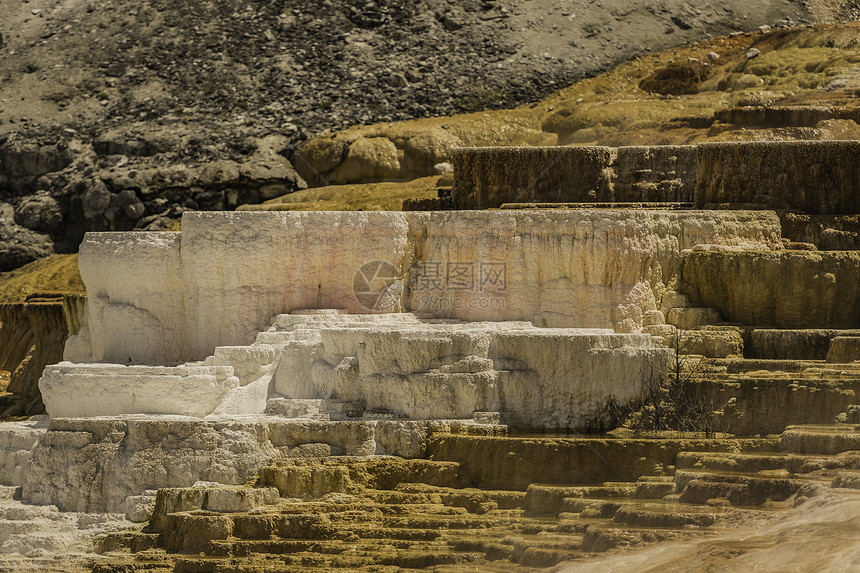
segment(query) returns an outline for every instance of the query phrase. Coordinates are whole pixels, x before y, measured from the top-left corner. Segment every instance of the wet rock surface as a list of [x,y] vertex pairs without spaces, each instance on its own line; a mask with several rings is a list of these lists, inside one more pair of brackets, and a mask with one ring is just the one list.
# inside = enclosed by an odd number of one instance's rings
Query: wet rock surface
[[[672,455],[677,467],[658,464],[636,480],[624,482],[609,481],[617,468],[607,464],[591,482],[562,485],[529,484],[523,489],[474,488],[473,463],[481,454],[444,461],[435,460],[441,441],[429,447],[430,460],[320,458],[265,467],[253,488],[197,487],[159,490],[151,522],[142,531],[101,536],[95,545],[104,556],[94,561],[96,571],[122,571],[130,564],[149,570],[226,571],[249,566],[256,571],[312,571],[330,568],[369,570],[383,566],[432,570],[527,571],[561,564],[559,570],[587,566],[603,553],[622,559],[630,549],[683,541],[684,545],[717,543],[736,548],[731,555],[755,557],[758,546],[745,546],[734,537],[751,530],[761,532],[804,518],[816,524],[815,510],[831,515],[855,507],[858,499],[847,488],[855,487],[856,457],[812,453],[809,443],[798,453],[790,436],[780,443],[781,452],[767,452],[768,440],[750,441],[722,440],[716,451],[694,451],[706,442],[678,441],[691,450]],[[855,527],[849,513],[831,522],[833,547],[848,547]],[[813,427],[798,427],[794,433],[839,436],[841,448],[856,446],[857,435],[845,426],[823,432]],[[509,467],[533,465],[525,458],[508,456],[500,465]],[[520,452],[544,448],[546,440],[524,440]],[[576,464],[550,457],[546,460],[572,469]],[[512,438],[478,438],[483,442],[509,442]],[[594,451],[606,452],[607,443],[594,441]],[[734,463],[733,471],[724,470],[726,462]],[[671,441],[654,440],[656,448]]]

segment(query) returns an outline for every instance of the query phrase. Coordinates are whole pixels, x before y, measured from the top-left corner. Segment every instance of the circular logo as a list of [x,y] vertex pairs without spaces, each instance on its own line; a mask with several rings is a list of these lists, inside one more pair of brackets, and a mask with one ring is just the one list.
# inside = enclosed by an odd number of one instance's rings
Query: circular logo
[[361,266],[357,271],[353,280],[353,294],[360,304],[366,309],[374,311],[394,311],[399,303],[402,289],[402,283],[399,279],[397,270],[395,266],[385,261],[371,261]]

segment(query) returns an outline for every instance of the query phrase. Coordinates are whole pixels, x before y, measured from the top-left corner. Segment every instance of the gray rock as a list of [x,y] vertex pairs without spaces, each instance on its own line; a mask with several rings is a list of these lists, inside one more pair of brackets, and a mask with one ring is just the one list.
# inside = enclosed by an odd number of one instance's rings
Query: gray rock
[[61,230],[63,219],[60,204],[45,191],[41,191],[20,201],[14,208],[14,221],[22,226],[32,230],[44,233],[53,233]]
[[145,212],[145,208],[143,204],[138,198],[134,191],[129,189],[126,189],[116,195],[116,199],[115,199],[117,206],[121,207],[124,213],[129,219],[136,220],[142,217]]
[[112,77],[120,77],[124,75],[126,70],[125,65],[119,62],[114,62],[108,66],[105,70],[105,75]]
[[389,82],[393,87],[398,87],[403,88],[408,87],[408,82],[406,78],[402,73],[396,73],[391,75]]
[[109,207],[105,209],[104,214],[105,218],[110,222],[112,230],[122,230],[127,229],[133,226],[133,222],[138,220],[145,214],[146,210],[143,204],[131,190],[125,190],[120,193],[112,196]]
[[454,170],[453,165],[449,162],[442,162],[434,165],[433,170],[438,174],[444,174],[453,173]]
[[690,30],[693,26],[685,17],[681,16],[672,16],[671,20],[678,28],[684,30]]
[[759,56],[761,54],[760,50],[759,50],[755,48],[751,48],[747,51],[746,55],[746,59],[752,59]]
[[448,14],[444,14],[440,20],[445,29],[450,32],[456,31],[462,28],[463,24],[457,19]]
[[268,200],[283,196],[291,192],[291,190],[288,186],[281,183],[272,183],[270,184],[264,185],[259,188],[260,198],[262,200]]
[[86,180],[84,184],[86,188],[81,197],[83,213],[85,218],[90,219],[94,219],[102,216],[111,203],[111,193],[107,187],[101,179]]
[[17,224],[14,219],[14,210],[11,204],[0,203],[0,273],[18,268],[30,262],[47,256],[53,253],[53,244],[49,236],[35,232]]
[[42,145],[35,142],[26,141],[12,137],[0,147],[0,161],[3,165],[3,170],[9,177],[37,177],[49,172],[61,170],[73,160],[71,154],[67,148],[60,148],[56,145]]

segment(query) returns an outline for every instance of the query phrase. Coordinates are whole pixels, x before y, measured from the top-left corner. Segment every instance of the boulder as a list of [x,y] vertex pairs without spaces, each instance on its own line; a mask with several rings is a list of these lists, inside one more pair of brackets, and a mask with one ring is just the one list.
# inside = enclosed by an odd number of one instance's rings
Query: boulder
[[45,191],[40,191],[35,194],[25,198],[18,202],[14,210],[14,218],[16,223],[31,230],[43,233],[56,233],[62,228],[63,217],[59,203]]
[[293,155],[292,160],[300,176],[312,186],[326,185],[325,175],[337,168],[345,159],[349,151],[349,143],[331,136],[312,139]]
[[[403,148],[404,159],[402,163],[403,171],[402,176],[413,177],[419,177],[434,173],[437,165],[447,163],[450,159],[452,150],[463,145],[462,141],[449,130],[439,128],[418,133],[406,139]],[[453,171],[453,167],[448,163],[449,171]]]
[[36,142],[23,141],[15,137],[10,137],[4,144],[0,145],[0,163],[3,173],[13,178],[37,177],[49,172],[58,171],[70,164],[72,160],[72,155],[68,148],[58,145],[41,145]]
[[87,219],[95,219],[103,216],[106,209],[110,206],[111,200],[111,192],[102,180],[97,178],[83,181],[83,191],[80,195],[84,217]]
[[111,224],[112,229],[117,230],[128,228],[145,214],[146,210],[144,205],[132,189],[126,189],[112,196],[108,207],[104,212],[105,216]]
[[332,182],[337,184],[395,178],[399,176],[401,167],[397,148],[389,138],[379,137],[366,138],[361,137],[351,144],[344,160],[334,171],[332,175]]
[[53,253],[53,243],[50,237],[19,225],[15,222],[14,209],[9,203],[0,203],[0,272],[12,270],[38,259],[45,257]]

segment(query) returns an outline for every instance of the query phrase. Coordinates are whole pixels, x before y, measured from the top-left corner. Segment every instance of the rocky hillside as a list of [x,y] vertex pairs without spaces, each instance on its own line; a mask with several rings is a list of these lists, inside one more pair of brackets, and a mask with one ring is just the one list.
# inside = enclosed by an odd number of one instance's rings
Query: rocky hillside
[[[838,25],[820,25],[727,36],[672,49],[639,58],[607,72],[562,89],[539,102],[513,109],[356,127],[312,139],[296,152],[293,159],[301,175],[312,184],[337,184],[296,192],[247,209],[315,209],[331,204],[332,195],[341,195],[343,209],[354,208],[356,192],[349,184],[384,179],[403,179],[433,174],[435,165],[448,159],[452,148],[459,146],[532,145],[620,145],[693,144],[706,141],[860,139],[860,24],[851,23]],[[416,199],[435,196],[436,181],[424,177],[408,184]],[[407,188],[393,183],[376,191],[401,198]],[[384,200],[378,193],[364,208]]]
[[[594,0],[588,3],[541,0],[390,0],[170,1],[0,0],[0,272],[56,252],[74,252],[86,230],[168,229],[185,209],[230,209],[275,198],[318,183],[413,177],[428,174],[443,149],[471,139],[440,130],[441,135],[390,141],[383,150],[364,144],[331,147],[321,155],[295,151],[326,132],[352,126],[515,106],[536,101],[579,78],[589,76],[650,51],[732,31],[854,17],[855,2],[773,0],[759,4],[730,0],[716,7],[700,0],[667,2]],[[545,127],[509,114],[511,125],[499,130],[496,122],[473,122],[475,141],[546,143]],[[377,156],[383,161],[368,173],[361,164],[332,179],[325,175],[340,165],[350,150],[362,157]],[[392,147],[412,150],[397,169],[385,164]],[[534,133],[521,137],[523,120]]]
[[248,0],[107,0],[99,3],[80,0],[3,0],[0,4],[0,77],[4,78],[0,101],[0,130],[17,131],[21,126],[63,124],[85,133],[100,134],[106,122],[167,120],[212,122],[288,131],[305,128],[312,132],[367,123],[509,107],[540,98],[559,87],[646,52],[763,25],[778,26],[852,17],[852,2],[770,0],[760,3],[729,0],[717,6],[698,0],[604,0],[584,2],[546,0],[278,0],[267,3]]

